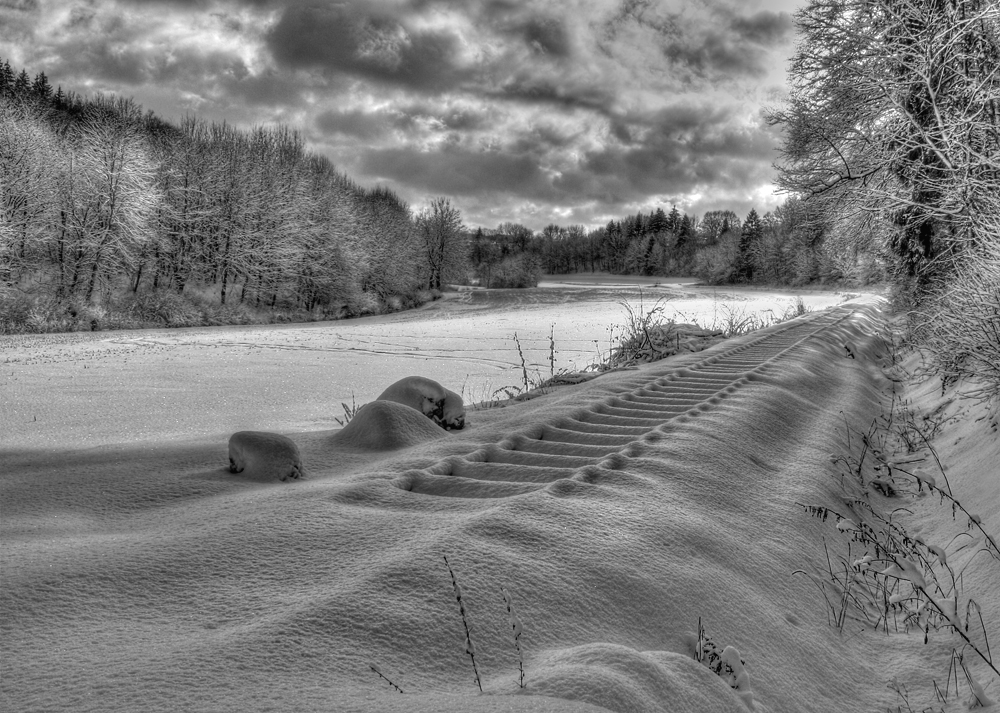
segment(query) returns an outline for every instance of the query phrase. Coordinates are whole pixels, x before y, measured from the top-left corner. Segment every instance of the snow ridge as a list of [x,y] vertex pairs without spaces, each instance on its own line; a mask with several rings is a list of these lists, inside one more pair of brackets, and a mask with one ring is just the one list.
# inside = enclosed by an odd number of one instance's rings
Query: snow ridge
[[451,456],[423,469],[410,469],[394,484],[413,493],[451,497],[504,498],[545,488],[558,489],[567,487],[565,480],[589,482],[599,470],[616,470],[644,443],[654,442],[663,436],[665,426],[673,421],[683,422],[713,408],[745,386],[780,366],[781,360],[822,341],[817,338],[844,324],[855,312],[850,308],[840,308],[794,320],[744,343],[658,377],[641,386],[599,402],[550,424],[539,425],[463,456]]

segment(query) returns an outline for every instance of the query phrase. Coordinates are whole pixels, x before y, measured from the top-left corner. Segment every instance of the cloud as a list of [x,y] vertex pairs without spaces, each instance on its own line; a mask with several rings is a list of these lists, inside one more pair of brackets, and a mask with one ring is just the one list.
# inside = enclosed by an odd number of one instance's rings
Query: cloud
[[778,12],[762,11],[748,17],[734,17],[731,22],[731,28],[741,37],[745,40],[763,46],[773,46],[783,44],[789,40],[794,29],[794,25],[791,15],[786,12]]
[[548,191],[544,175],[537,162],[529,155],[512,155],[498,152],[470,150],[464,147],[444,146],[439,151],[423,152],[410,148],[377,149],[366,152],[359,166],[363,173],[383,179],[389,179],[433,193],[449,195],[479,195],[497,193],[521,195]]
[[38,4],[37,0],[0,0],[0,9],[12,10],[19,12],[34,12],[38,10]]
[[607,88],[597,85],[576,85],[570,81],[558,82],[553,78],[522,75],[511,79],[496,89],[480,92],[481,96],[499,101],[551,106],[563,109],[582,109],[607,114],[615,103],[616,97],[612,88]]
[[316,122],[317,128],[325,134],[337,134],[343,136],[369,140],[378,138],[384,135],[388,129],[386,118],[382,113],[371,113],[359,110],[350,110],[346,111],[327,111],[317,115]]
[[384,84],[425,92],[437,92],[459,85],[470,73],[462,67],[458,56],[459,38],[451,31],[411,27],[402,18],[370,8],[362,3],[341,3],[330,5],[293,5],[285,8],[279,20],[266,36],[265,42],[279,65],[292,69],[317,68],[335,74],[340,73]]
[[685,74],[685,81],[713,81],[764,76],[771,68],[771,51],[790,41],[793,24],[789,13],[762,11],[748,16],[740,13],[741,6],[714,0],[691,6],[680,5],[677,10],[668,3],[657,3],[644,0],[623,0],[618,11],[603,24],[599,36],[602,50],[611,56],[618,56],[636,46],[645,50],[656,49],[667,62],[667,71]]
[[562,22],[556,18],[551,17],[535,16],[525,22],[521,28],[525,42],[534,50],[544,54],[562,58],[569,57],[571,53],[571,43],[570,38]]
[[452,195],[471,225],[522,219],[534,227],[564,220],[592,223],[667,201],[695,210],[718,197],[740,203],[765,192],[780,135],[756,118],[760,102],[777,94],[792,39],[791,0],[746,3],[742,0],[562,0],[309,0],[0,0],[0,41],[13,49],[8,59],[73,91],[113,90],[129,95],[169,120],[193,110],[203,119],[247,125],[281,121],[303,131],[310,144],[363,183],[384,182],[413,203],[434,195]]

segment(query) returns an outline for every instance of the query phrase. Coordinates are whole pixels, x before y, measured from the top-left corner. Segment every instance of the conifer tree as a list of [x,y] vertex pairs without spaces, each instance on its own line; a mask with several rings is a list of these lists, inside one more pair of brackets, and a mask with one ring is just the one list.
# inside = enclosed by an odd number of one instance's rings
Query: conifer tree
[[679,251],[683,250],[688,244],[692,235],[693,231],[691,218],[685,213],[680,220],[677,230],[677,235],[675,243],[675,248]]
[[670,232],[677,233],[680,227],[681,219],[681,215],[676,206],[674,204],[667,219],[667,227]]
[[31,89],[33,95],[38,99],[44,101],[48,101],[52,94],[52,87],[43,71],[36,76]]
[[15,74],[10,66],[9,61],[5,60],[2,66],[0,64],[0,96],[4,96],[9,92],[13,92],[13,86],[16,78]]
[[739,265],[738,274],[744,280],[748,281],[753,280],[755,256],[763,232],[761,222],[756,210],[752,208],[743,223],[739,247]]
[[649,221],[649,230],[653,233],[659,233],[668,230],[668,221],[667,216],[661,207],[658,207],[651,215]]
[[27,96],[31,87],[31,81],[26,71],[23,68],[22,70],[15,80],[13,86],[13,90],[15,95],[22,98]]

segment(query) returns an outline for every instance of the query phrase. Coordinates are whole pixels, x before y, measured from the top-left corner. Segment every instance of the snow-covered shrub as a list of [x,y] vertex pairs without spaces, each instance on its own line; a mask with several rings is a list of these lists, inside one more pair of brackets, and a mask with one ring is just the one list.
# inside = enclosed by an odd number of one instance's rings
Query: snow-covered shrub
[[750,677],[740,653],[734,646],[727,646],[720,651],[716,644],[708,636],[699,617],[698,626],[698,640],[695,653],[695,659],[700,662],[725,681],[737,694],[743,702],[751,710],[756,709],[750,682]]
[[969,389],[978,389],[982,398],[1000,400],[1000,248],[994,246],[992,255],[984,254],[967,258],[964,264],[938,281],[922,304],[911,313],[912,332],[918,343],[928,348],[932,355],[932,364],[945,384],[969,378]]
[[119,307],[122,311],[135,317],[146,325],[158,324],[170,327],[179,327],[196,326],[202,323],[202,313],[194,303],[185,296],[172,289],[158,289],[156,290],[142,290],[129,294],[121,300]]

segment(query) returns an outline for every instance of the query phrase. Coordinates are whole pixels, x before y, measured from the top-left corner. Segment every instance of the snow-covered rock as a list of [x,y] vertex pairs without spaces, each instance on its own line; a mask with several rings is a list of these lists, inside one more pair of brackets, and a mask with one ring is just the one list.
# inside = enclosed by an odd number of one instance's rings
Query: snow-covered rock
[[286,481],[300,478],[305,474],[299,450],[295,443],[287,437],[276,433],[256,431],[239,431],[231,436],[228,443],[230,471],[251,479],[268,481],[275,480]]
[[400,403],[419,411],[446,430],[461,429],[465,426],[465,410],[463,401],[460,395],[445,388],[437,382],[426,377],[410,376],[399,380],[384,390],[377,400]]

